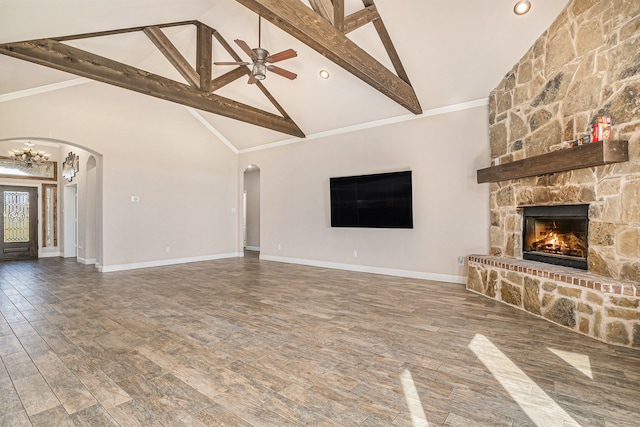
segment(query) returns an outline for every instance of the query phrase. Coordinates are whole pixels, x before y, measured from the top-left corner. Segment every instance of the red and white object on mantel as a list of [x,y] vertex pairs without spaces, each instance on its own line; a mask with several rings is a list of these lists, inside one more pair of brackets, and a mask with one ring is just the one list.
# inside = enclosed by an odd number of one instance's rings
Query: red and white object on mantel
[[597,119],[597,123],[593,125],[592,130],[591,142],[596,142],[610,140],[612,139],[612,122],[610,116],[599,116]]

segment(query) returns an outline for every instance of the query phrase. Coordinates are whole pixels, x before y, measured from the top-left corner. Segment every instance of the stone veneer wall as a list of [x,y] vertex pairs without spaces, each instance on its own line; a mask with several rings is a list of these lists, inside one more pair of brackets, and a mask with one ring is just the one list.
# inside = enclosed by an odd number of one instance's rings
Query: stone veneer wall
[[590,203],[590,216],[588,267],[592,274],[640,283],[640,0],[573,0],[490,95],[490,140],[493,163],[504,163],[546,153],[559,143],[575,139],[589,133],[590,125],[598,115],[611,115],[614,125],[614,139],[629,140],[629,162],[543,176],[491,183],[491,225],[490,230],[491,256],[521,259],[522,206]]

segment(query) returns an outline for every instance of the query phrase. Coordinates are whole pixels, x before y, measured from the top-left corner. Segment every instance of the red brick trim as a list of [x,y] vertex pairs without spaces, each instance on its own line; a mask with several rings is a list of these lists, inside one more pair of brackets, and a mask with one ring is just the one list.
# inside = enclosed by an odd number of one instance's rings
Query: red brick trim
[[506,270],[518,272],[562,282],[610,294],[640,297],[640,285],[595,275],[587,272],[567,267],[559,266],[532,261],[503,258],[479,255],[469,255],[468,260],[469,264],[476,263]]

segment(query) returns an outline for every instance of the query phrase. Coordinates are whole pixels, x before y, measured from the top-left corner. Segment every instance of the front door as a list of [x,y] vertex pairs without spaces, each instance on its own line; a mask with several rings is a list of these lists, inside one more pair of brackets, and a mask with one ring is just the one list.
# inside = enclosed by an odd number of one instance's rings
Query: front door
[[38,252],[37,213],[38,209],[37,200],[37,187],[0,186],[0,208],[4,217],[0,225],[0,260],[31,259],[37,258]]

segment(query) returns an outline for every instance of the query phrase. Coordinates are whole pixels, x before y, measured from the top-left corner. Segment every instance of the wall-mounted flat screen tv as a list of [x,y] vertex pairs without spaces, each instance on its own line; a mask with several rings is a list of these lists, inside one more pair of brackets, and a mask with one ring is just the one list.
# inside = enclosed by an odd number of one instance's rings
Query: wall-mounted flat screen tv
[[330,178],[331,226],[336,227],[394,228],[413,228],[412,197],[412,186],[411,171],[344,177]]

